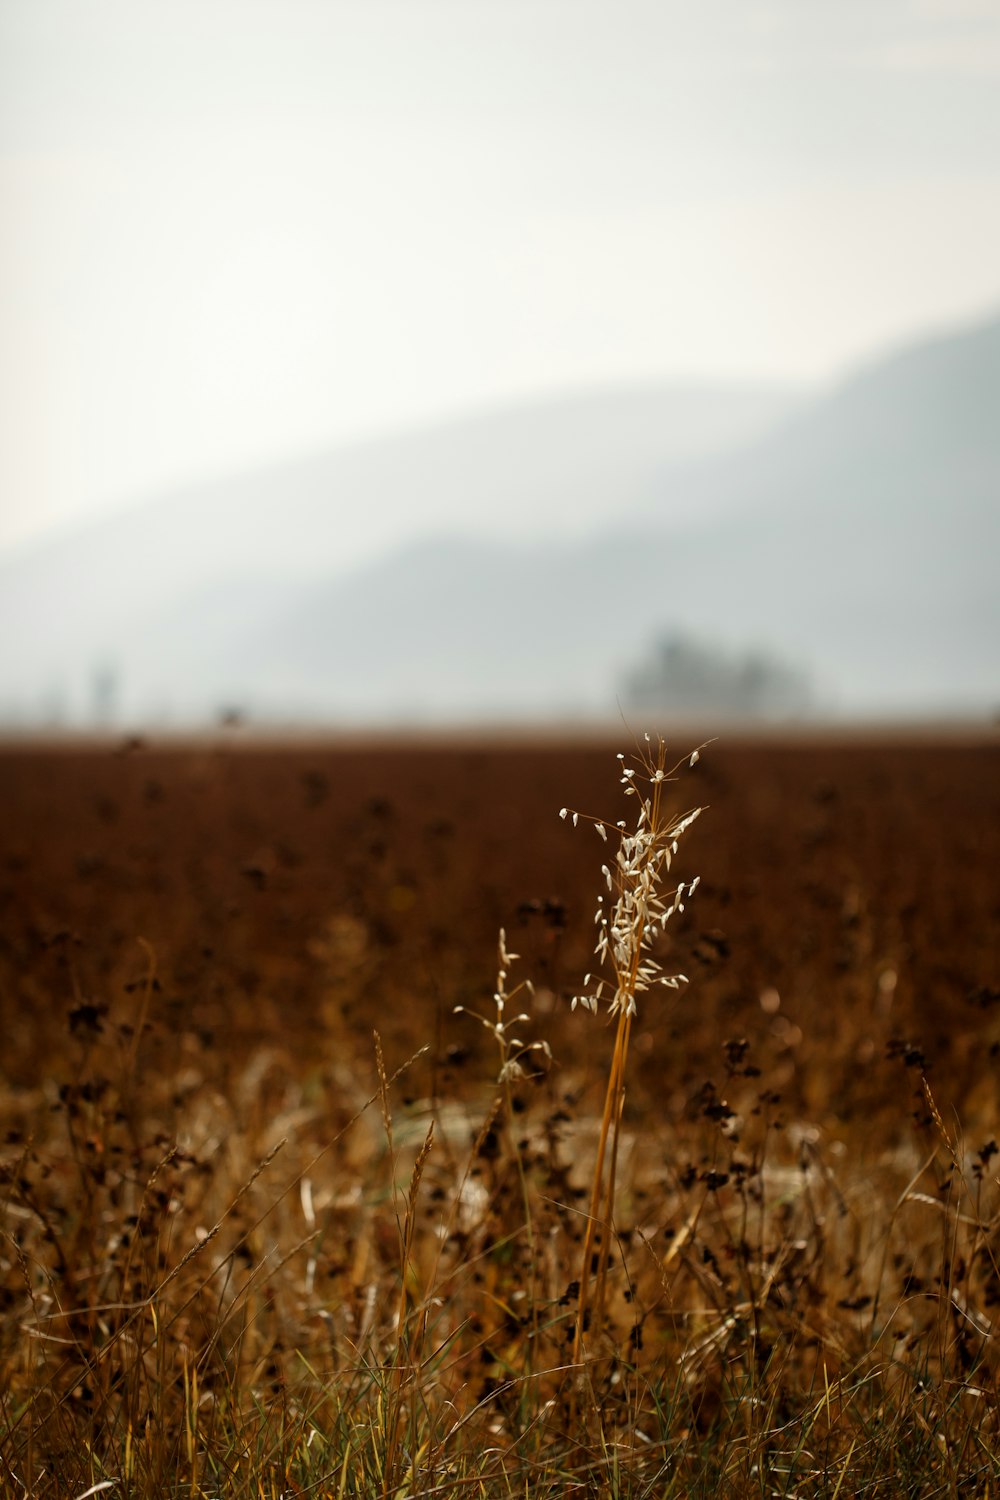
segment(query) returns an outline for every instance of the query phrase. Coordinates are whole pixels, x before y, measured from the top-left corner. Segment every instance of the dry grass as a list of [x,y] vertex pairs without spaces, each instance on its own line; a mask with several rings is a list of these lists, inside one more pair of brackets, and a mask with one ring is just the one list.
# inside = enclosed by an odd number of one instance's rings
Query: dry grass
[[[629,1088],[627,1057],[636,1006],[661,1019],[699,999],[645,989],[674,897],[632,844],[608,873],[616,900],[645,891],[642,926],[610,953],[612,1017],[575,1014],[547,987],[533,999],[507,985],[515,959],[502,936],[493,1009],[451,1019],[421,1057],[385,1056],[377,1036],[359,1067],[341,1030],[370,977],[367,929],[345,913],[328,927],[323,956],[332,1003],[305,1057],[272,1034],[258,1046],[171,1029],[159,1003],[156,951],[147,944],[113,1004],[78,994],[61,1031],[46,1038],[47,1070],[3,1093],[0,1473],[11,1496],[441,1496],[539,1494],[690,1496],[990,1495],[998,1492],[997,1309],[1000,1217],[990,1056],[982,1056],[983,1091],[945,1098],[920,1047],[901,1039],[873,1064],[885,1103],[878,1116],[837,1119],[837,1070],[801,1081],[789,1113],[782,1056],[759,1046],[756,1027],[782,1020],[780,996],[766,989],[743,1031],[716,1037],[717,1072],[694,1088],[665,1088],[675,1059],[663,1045],[660,1092]],[[640,759],[642,825],[672,857],[679,810],[655,752]],[[443,1057],[471,1044],[473,1077],[451,1095],[437,1086]],[[866,1032],[861,1010],[842,1019],[850,1054]]]

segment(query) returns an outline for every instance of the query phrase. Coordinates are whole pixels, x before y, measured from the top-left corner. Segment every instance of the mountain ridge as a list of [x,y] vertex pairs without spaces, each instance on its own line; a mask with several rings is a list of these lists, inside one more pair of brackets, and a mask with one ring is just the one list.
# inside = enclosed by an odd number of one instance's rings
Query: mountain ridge
[[[643,454],[587,425],[551,444],[570,505],[577,485],[592,510],[561,527],[557,508],[548,538],[533,542],[497,499],[521,472],[548,495],[556,481],[532,468],[531,455],[487,448],[467,426],[435,463],[407,463],[394,480],[408,498],[448,475],[470,484],[495,519],[493,539],[446,522],[433,538],[405,538],[339,571],[308,521],[282,535],[281,518],[309,516],[309,505],[294,497],[268,499],[275,545],[238,533],[257,493],[237,486],[212,522],[234,530],[227,552],[193,557],[178,588],[156,597],[144,576],[153,528],[111,529],[108,564],[116,573],[99,603],[81,603],[80,548],[37,564],[49,573],[41,599],[22,578],[20,600],[3,587],[0,628],[34,639],[20,688],[69,661],[77,677],[114,658],[125,691],[121,707],[131,714],[157,703],[200,720],[237,699],[254,714],[338,720],[601,713],[645,652],[671,634],[771,652],[815,676],[820,706],[857,712],[982,711],[1000,698],[995,664],[1000,618],[993,561],[1000,549],[1000,384],[1000,318],[972,329],[917,342],[774,418],[751,442],[691,458],[656,443],[655,410]],[[0,702],[17,700],[17,678],[0,672]],[[62,588],[67,619],[44,609]]]

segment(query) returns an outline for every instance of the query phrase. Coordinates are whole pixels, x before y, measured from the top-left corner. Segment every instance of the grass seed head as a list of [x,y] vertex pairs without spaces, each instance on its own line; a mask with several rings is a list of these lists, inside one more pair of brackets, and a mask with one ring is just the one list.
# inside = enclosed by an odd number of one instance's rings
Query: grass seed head
[[[623,770],[620,779],[625,795],[635,797],[637,806],[631,828],[625,819],[612,825],[601,819],[589,818],[603,841],[607,843],[609,830],[619,837],[614,863],[600,866],[608,892],[615,899],[609,916],[600,897],[594,919],[598,932],[594,951],[602,966],[613,973],[613,995],[609,1005],[610,1014],[636,1014],[636,996],[656,984],[676,990],[687,980],[683,974],[664,974],[652,951],[653,942],[698,886],[699,876],[668,891],[665,883],[681,837],[703,811],[699,806],[678,815],[667,807],[664,790],[675,781],[683,760],[668,768],[665,742],[659,737],[654,745],[648,738],[634,765],[626,765],[623,753],[617,756]],[[589,975],[582,994],[574,996],[570,1004],[596,1012],[609,980],[589,988]],[[577,823],[580,815],[564,807],[559,816]],[[693,767],[700,754],[697,750],[684,759]]]

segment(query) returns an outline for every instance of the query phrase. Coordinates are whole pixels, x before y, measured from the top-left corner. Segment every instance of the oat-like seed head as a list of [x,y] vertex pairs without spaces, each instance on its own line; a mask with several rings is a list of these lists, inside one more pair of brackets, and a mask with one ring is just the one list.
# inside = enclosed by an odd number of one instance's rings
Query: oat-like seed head
[[[686,979],[681,975],[663,975],[650,950],[655,935],[663,932],[671,916],[685,910],[685,902],[695,890],[699,879],[680,883],[672,893],[663,890],[664,879],[677,852],[679,838],[701,812],[698,807],[676,817],[664,805],[666,784],[674,781],[678,766],[667,769],[665,744],[661,741],[643,754],[635,767],[625,765],[622,752],[617,757],[622,769],[620,780],[625,794],[639,801],[632,831],[624,818],[614,825],[620,839],[613,864],[601,866],[601,872],[614,903],[609,917],[604,913],[603,898],[599,896],[594,919],[599,931],[594,954],[613,971],[614,997],[610,1003],[610,1013],[636,1014],[636,995],[657,984],[676,990]],[[597,997],[590,988],[592,976],[587,976],[583,987],[590,992],[573,998],[571,1006],[597,1010]],[[602,839],[607,843],[607,828],[603,820],[592,819]],[[687,764],[694,764],[699,754],[694,751]],[[574,812],[571,819],[576,827],[579,815]],[[644,774],[642,782],[636,780],[640,769]]]

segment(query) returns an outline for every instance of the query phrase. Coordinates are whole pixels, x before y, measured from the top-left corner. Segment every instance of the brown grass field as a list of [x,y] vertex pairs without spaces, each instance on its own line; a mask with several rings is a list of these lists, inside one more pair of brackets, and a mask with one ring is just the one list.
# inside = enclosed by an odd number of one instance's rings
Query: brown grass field
[[[671,879],[702,880],[653,951],[690,983],[638,994],[616,1133],[601,1118],[617,1043],[614,1021],[569,1005],[595,961],[593,916],[609,846],[558,811],[631,818],[614,755],[630,742],[488,741],[6,745],[0,761],[0,1491],[15,1497],[570,1495],[1000,1495],[998,1384],[1000,1053],[1000,737],[926,734],[723,739],[668,787],[673,811],[707,807],[681,841]],[[497,1036],[456,1005],[494,1022],[499,927],[514,951],[505,989],[529,978],[501,1043],[544,1041],[504,1083]],[[603,1180],[610,1212],[592,1213],[596,1151],[615,1137]]]

